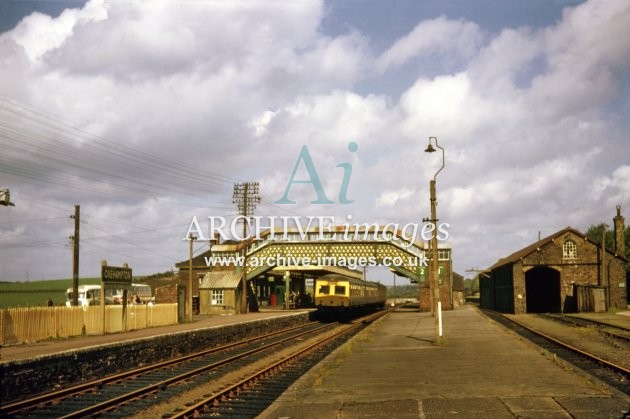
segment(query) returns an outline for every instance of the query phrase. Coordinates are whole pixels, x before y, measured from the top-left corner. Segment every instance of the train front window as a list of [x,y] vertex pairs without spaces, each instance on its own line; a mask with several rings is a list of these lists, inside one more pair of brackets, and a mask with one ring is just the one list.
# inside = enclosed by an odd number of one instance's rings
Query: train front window
[[321,285],[319,289],[319,294],[329,294],[330,292],[330,286],[328,285]]
[[346,293],[346,287],[344,286],[336,285],[335,288],[335,295],[345,295]]

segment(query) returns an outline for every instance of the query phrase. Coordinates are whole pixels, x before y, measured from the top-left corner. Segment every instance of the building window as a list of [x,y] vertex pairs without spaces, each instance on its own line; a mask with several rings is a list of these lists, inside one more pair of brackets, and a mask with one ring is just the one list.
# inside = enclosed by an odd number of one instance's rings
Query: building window
[[574,241],[570,239],[568,239],[564,241],[563,248],[563,258],[566,259],[573,259],[577,258],[577,249],[576,245]]
[[446,261],[449,260],[450,252],[449,250],[438,250],[438,260]]
[[211,292],[211,304],[214,305],[224,305],[224,290],[220,289],[212,289]]

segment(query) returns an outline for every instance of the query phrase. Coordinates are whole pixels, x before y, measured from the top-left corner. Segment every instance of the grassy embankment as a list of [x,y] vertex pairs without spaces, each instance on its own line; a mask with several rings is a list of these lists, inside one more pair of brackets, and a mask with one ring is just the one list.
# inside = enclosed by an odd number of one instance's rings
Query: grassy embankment
[[[66,299],[66,292],[68,288],[72,287],[72,279],[59,279],[57,280],[47,280],[23,282],[0,282],[0,309],[15,307],[29,307],[46,306],[49,298],[53,300],[54,306],[65,305]],[[138,276],[133,278],[133,283],[150,284],[154,293],[157,287],[173,284],[173,280],[171,271],[166,273],[144,276]],[[94,278],[80,278],[79,285],[100,285],[101,281],[99,276]]]
[[[56,280],[31,281],[27,282],[0,282],[0,308],[46,306],[49,297],[55,305],[65,305],[66,299],[66,290],[72,286],[72,279],[60,279]],[[81,278],[79,284],[82,285],[96,285],[100,284],[100,278]]]

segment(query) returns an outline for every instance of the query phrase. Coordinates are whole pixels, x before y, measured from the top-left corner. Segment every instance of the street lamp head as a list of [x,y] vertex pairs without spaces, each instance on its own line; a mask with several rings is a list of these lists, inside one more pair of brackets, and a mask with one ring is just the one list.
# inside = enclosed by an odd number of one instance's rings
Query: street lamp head
[[434,152],[437,150],[433,147],[432,140],[435,140],[437,147],[437,138],[435,137],[429,137],[428,142],[429,140],[428,145],[426,149],[423,151],[430,153]]
[[438,173],[443,169],[445,165],[444,156],[444,148],[439,145],[437,137],[429,137],[429,142],[427,147],[424,151],[428,153],[431,153],[437,151],[434,147],[433,144],[433,140],[435,143],[435,147],[436,147],[442,151],[442,165],[435,174],[433,178],[434,182]]

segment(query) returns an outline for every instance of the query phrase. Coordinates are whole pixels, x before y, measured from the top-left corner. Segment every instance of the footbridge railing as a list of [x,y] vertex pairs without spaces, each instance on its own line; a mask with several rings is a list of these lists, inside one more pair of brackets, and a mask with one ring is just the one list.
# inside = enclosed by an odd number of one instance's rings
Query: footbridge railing
[[[351,226],[328,227],[324,229],[313,229],[302,231],[298,229],[268,230],[261,234],[259,239],[251,239],[247,242],[246,271],[248,281],[276,267],[307,266],[359,268],[366,266],[386,266],[415,281],[422,282],[428,273],[428,264],[426,243],[412,240],[399,230],[388,229],[377,225],[355,228]],[[241,254],[243,244],[224,245],[212,246],[213,256]]]

